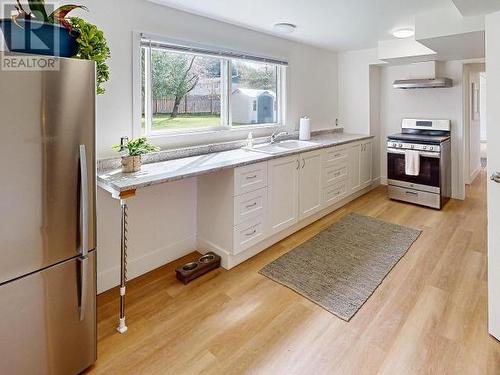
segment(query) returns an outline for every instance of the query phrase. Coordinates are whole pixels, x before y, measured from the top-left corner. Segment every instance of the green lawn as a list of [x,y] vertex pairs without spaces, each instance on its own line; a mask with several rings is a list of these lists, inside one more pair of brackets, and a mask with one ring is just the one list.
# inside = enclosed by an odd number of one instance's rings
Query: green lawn
[[157,114],[153,116],[153,121],[152,126],[153,130],[183,129],[203,128],[210,127],[215,127],[220,126],[220,115],[197,115],[181,114],[176,117],[177,118],[171,119],[169,114]]

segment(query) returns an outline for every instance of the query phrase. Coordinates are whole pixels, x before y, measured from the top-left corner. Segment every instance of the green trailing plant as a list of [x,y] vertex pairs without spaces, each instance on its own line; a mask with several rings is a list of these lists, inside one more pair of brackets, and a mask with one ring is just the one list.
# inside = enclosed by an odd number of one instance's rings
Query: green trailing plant
[[110,57],[110,50],[103,32],[94,25],[80,18],[76,17],[68,18],[68,14],[75,9],[79,9],[88,10],[85,6],[69,4],[60,6],[49,14],[45,5],[45,0],[28,0],[29,11],[22,6],[19,0],[17,0],[16,7],[18,14],[12,16],[12,20],[17,26],[21,27],[18,21],[19,19],[40,21],[45,23],[56,24],[60,24],[70,31],[74,30],[78,32],[77,42],[79,47],[77,54],[72,57],[87,60],[92,60],[96,62],[96,88],[97,94],[103,94],[105,91],[103,84],[109,80],[110,73],[109,68],[106,62]]
[[94,25],[89,23],[78,17],[71,17],[69,21],[73,29],[79,32],[77,40],[79,47],[78,53],[74,57],[81,59],[92,60],[96,62],[96,82],[97,94],[103,94],[105,91],[103,84],[109,80],[109,68],[106,62],[109,57],[110,59],[110,50],[103,32]]
[[146,137],[140,137],[142,138],[133,139],[129,140],[122,145],[112,145],[112,149],[116,151],[121,152],[125,150],[127,151],[127,156],[139,156],[153,152],[156,152],[160,150],[160,148],[152,145],[148,142]]

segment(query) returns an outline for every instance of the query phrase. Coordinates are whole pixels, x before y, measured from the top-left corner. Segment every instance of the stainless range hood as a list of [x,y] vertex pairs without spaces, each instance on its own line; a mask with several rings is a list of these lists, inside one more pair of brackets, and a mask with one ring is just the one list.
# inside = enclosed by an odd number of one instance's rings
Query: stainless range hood
[[435,78],[431,79],[417,79],[397,80],[393,82],[393,87],[397,89],[414,89],[437,88],[448,88],[453,86],[453,81],[449,78]]

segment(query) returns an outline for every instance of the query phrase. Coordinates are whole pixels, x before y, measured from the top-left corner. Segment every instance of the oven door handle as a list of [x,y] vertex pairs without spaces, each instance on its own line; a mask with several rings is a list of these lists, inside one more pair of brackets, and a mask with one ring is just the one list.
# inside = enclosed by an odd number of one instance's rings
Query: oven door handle
[[[440,159],[440,153],[438,152],[431,152],[419,151],[419,155],[423,157],[436,158]],[[387,151],[389,153],[396,154],[400,154],[404,155],[405,154],[405,150],[396,149],[388,148]]]

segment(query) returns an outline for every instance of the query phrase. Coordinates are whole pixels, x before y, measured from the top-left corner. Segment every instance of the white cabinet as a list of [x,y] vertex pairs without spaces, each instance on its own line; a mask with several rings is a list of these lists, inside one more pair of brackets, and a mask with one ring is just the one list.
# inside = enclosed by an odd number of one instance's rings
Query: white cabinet
[[350,148],[350,188],[351,194],[367,187],[372,183],[372,140],[366,140],[361,142],[353,143]]
[[372,182],[372,141],[370,140],[368,141],[363,141],[361,144],[360,168],[360,181],[361,189],[368,187]]
[[262,188],[267,186],[267,161],[262,163],[252,164],[247,166],[236,168],[234,171],[234,195],[238,195],[254,191]]
[[322,156],[322,207],[326,208],[338,202],[347,196],[348,191],[350,171],[349,158],[351,145],[350,144],[332,147],[325,150]]
[[223,257],[224,267],[230,268],[269,246],[284,236],[293,227],[298,228],[307,222],[305,219],[324,210],[331,210],[346,200],[352,194],[369,186],[372,181],[372,140],[368,139],[291,156],[279,157],[271,160],[204,175],[198,177],[198,228],[197,233],[198,249],[202,252],[214,251]]
[[302,219],[307,217],[319,211],[322,207],[322,177],[321,173],[322,167],[322,151],[313,151],[301,154],[300,157],[299,190],[299,218]]
[[351,192],[355,192],[361,189],[360,171],[361,151],[361,143],[355,143],[351,145],[350,150],[349,164],[350,168],[350,188]]
[[299,180],[300,157],[295,155],[272,160],[268,162],[268,233],[271,235],[289,227],[298,221],[298,202]]
[[267,182],[267,162],[263,162],[228,170],[224,170],[217,173],[209,174],[198,177],[198,245],[201,250],[237,255],[265,239],[267,226],[267,201],[268,197]]
[[236,255],[242,252],[252,246],[265,239],[266,232],[265,225],[265,216],[257,216],[256,218],[246,221],[237,226],[234,227],[233,240],[233,249],[232,253]]

